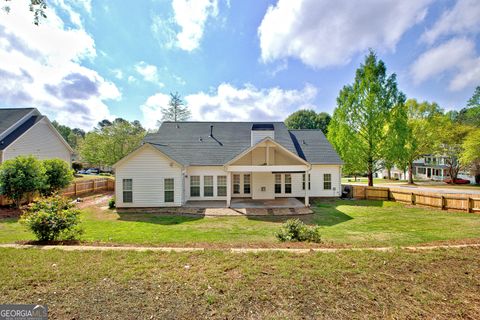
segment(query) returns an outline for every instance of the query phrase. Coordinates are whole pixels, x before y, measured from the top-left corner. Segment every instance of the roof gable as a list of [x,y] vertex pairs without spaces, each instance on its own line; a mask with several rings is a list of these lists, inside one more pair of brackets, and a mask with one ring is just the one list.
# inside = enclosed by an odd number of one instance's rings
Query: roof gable
[[15,125],[18,125],[21,120],[35,110],[34,108],[0,108],[0,138],[6,135],[12,130]]

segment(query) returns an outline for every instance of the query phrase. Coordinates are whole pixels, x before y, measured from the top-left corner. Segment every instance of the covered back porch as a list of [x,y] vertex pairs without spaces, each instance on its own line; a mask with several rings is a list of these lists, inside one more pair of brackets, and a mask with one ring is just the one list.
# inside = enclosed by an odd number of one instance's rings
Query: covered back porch
[[[227,196],[226,205],[232,208],[240,203],[244,205],[274,206],[274,205],[287,207],[294,204],[298,206],[299,201],[292,196],[292,174],[303,174],[305,184],[309,185],[309,172],[312,166],[307,162],[270,138],[265,138],[236,157],[224,166],[227,173]],[[309,192],[307,187],[301,194],[296,194],[295,197],[303,197],[305,200],[303,206],[309,206]]]

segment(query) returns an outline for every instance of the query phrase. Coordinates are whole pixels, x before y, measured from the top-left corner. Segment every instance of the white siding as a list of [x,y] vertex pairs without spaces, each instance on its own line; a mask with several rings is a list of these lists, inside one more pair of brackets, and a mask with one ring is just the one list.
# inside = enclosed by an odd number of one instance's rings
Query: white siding
[[[228,175],[223,166],[192,166],[187,168],[186,173],[188,177],[185,180],[185,192],[186,200],[225,200],[228,198],[225,196],[217,196],[217,176],[226,176]],[[190,197],[190,176],[200,176],[200,197]],[[212,197],[204,197],[204,181],[203,176],[213,176],[214,196]]]
[[[116,203],[118,207],[151,207],[178,206],[182,205],[183,176],[181,167],[152,147],[146,145],[138,150],[122,163],[115,168],[116,176]],[[174,178],[174,197],[175,201],[172,203],[164,203],[164,178]],[[123,179],[132,179],[133,199],[133,203],[123,203],[122,184]]]
[[255,145],[256,144],[260,141],[267,137],[274,139],[274,131],[270,130],[252,130],[251,133],[251,146]]
[[[274,194],[274,175],[269,172],[254,172],[252,178],[252,183],[251,187],[253,192],[252,195],[252,199],[274,199],[275,195]],[[266,190],[262,191],[262,189],[263,188]]]
[[71,162],[71,155],[70,151],[53,130],[48,123],[46,119],[43,119],[37,123],[4,150],[3,155],[3,161],[11,159],[21,155],[32,155],[42,160],[46,159],[57,158],[61,159],[70,164]]
[[[337,165],[313,165],[310,173],[311,175],[311,189],[309,195],[311,197],[336,197],[341,195],[341,166]],[[324,178],[323,174],[330,173],[331,175],[331,180],[332,190],[324,190]]]

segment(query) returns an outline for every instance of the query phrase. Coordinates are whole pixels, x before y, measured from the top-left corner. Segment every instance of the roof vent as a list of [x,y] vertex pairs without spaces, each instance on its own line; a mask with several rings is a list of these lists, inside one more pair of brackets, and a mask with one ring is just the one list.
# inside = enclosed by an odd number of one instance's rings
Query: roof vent
[[304,140],[302,140],[302,144],[305,145],[306,145],[306,141]]
[[199,142],[203,142],[203,140],[200,136],[199,141]]
[[179,129],[180,128],[179,124],[176,124],[176,128]]
[[213,137],[213,125],[210,125],[210,137]]

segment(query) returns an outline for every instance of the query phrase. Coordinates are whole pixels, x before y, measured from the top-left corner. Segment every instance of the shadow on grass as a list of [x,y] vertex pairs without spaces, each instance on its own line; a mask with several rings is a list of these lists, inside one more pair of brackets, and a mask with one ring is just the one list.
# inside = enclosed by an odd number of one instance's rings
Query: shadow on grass
[[146,213],[126,213],[118,212],[120,222],[121,221],[126,221],[141,222],[157,224],[166,225],[178,225],[178,224],[191,222],[205,218],[204,216],[198,215],[190,215],[168,214]]

